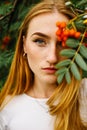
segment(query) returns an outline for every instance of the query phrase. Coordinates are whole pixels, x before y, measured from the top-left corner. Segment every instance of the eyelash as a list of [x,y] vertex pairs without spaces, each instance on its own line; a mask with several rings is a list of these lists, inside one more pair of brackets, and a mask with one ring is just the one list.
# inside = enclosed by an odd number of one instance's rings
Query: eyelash
[[34,39],[33,42],[34,42],[40,46],[44,46],[46,44],[45,40],[44,40],[40,38],[36,38],[38,39]]

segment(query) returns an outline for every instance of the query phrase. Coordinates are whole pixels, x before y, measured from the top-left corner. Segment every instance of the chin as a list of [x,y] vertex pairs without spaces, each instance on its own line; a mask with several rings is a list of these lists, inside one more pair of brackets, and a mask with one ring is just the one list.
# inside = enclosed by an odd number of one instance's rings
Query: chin
[[57,82],[57,78],[55,77],[49,77],[45,79],[45,83],[46,82],[49,84],[56,84]]

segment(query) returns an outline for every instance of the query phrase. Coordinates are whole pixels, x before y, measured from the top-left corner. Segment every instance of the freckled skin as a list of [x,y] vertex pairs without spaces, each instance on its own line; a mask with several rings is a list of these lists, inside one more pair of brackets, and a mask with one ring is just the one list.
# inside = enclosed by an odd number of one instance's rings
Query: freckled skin
[[56,22],[59,21],[63,21],[67,22],[68,20],[64,15],[56,12],[53,13],[41,14],[32,19],[29,26],[28,33],[26,38],[24,38],[24,49],[25,53],[27,53],[28,62],[31,69],[35,76],[34,81],[36,83],[47,84],[51,84],[55,86],[57,78],[56,79],[55,73],[48,73],[48,72],[43,70],[43,68],[50,67],[54,67],[56,63],[62,59],[59,54],[59,53],[62,48],[61,44],[58,44],[57,35],[56,37],[56,32],[58,28],[57,29]]

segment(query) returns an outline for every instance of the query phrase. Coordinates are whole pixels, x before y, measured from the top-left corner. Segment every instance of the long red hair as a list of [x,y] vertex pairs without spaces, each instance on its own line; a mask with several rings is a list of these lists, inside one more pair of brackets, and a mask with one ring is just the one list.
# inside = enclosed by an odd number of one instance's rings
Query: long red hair
[[[74,14],[70,11],[72,10],[67,9],[65,5],[65,1],[63,0],[44,0],[44,1],[38,4],[31,9],[25,18],[20,28],[19,35],[14,56],[10,70],[7,80],[0,93],[0,106],[9,93],[12,97],[18,94],[21,94],[26,92],[29,91],[30,88],[32,83],[33,83],[33,79],[34,75],[31,71],[27,62],[27,61],[26,57],[23,57],[24,52],[23,45],[23,36],[27,37],[27,32],[29,25],[29,24],[34,17],[43,13],[46,13],[55,11],[55,9],[60,12],[67,16],[69,18],[74,17]],[[82,121],[81,120],[79,109],[79,102],[78,98],[79,94],[79,81],[76,81],[72,75],[72,80],[70,84],[69,85],[64,81],[59,85],[58,86],[51,98],[48,100],[47,104],[49,105],[50,111],[50,112],[55,118],[54,130],[87,130],[87,127],[83,125]]]

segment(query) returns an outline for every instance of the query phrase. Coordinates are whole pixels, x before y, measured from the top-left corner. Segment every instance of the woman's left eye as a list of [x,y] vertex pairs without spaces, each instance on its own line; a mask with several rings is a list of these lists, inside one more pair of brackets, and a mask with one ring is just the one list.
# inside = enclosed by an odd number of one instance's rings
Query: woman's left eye
[[45,45],[46,44],[45,40],[41,39],[37,38],[39,39],[35,39],[32,41],[39,45],[42,46],[40,45]]

